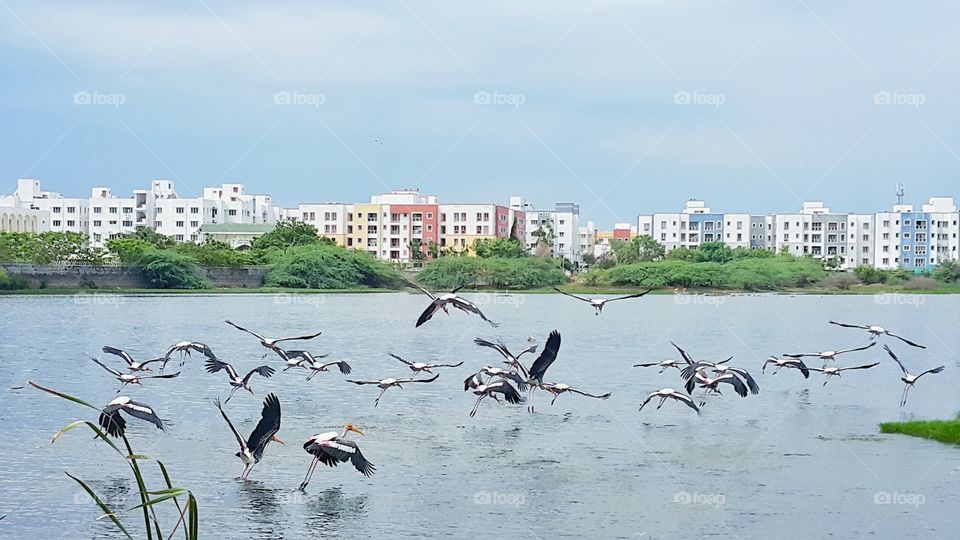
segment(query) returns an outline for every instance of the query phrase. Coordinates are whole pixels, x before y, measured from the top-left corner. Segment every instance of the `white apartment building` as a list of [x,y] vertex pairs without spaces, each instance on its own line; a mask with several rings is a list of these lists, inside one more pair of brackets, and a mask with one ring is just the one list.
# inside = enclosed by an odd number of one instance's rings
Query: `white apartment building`
[[893,206],[892,211],[876,213],[874,217],[876,225],[875,256],[873,263],[877,268],[888,269],[924,270],[948,260],[958,260],[958,213],[952,197],[932,197],[917,213],[912,205],[899,204]]
[[75,232],[88,233],[89,205],[88,199],[80,198],[66,198],[61,193],[41,191],[40,181],[36,179],[19,179],[16,192],[11,196],[4,197],[6,205],[17,208],[37,210],[49,216],[49,226],[48,230],[58,232]]
[[510,209],[514,211],[523,211],[525,219],[525,240],[529,250],[534,252],[539,241],[538,231],[542,231],[553,237],[551,249],[553,257],[559,258],[563,257],[577,264],[581,264],[584,251],[580,238],[580,210],[578,204],[566,202],[556,202],[553,210],[537,210],[533,204],[527,202],[521,197],[514,196],[510,198]]

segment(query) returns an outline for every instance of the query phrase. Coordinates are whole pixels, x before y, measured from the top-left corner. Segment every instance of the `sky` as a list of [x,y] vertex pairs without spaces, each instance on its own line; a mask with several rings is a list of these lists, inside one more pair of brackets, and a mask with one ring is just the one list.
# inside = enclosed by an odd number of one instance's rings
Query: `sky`
[[198,196],[204,186],[241,181],[249,192],[272,194],[276,203],[367,201],[372,193],[416,187],[447,202],[508,202],[510,195],[521,195],[541,209],[566,200],[579,203],[582,217],[605,229],[643,213],[679,211],[688,198],[704,199],[714,211],[760,213],[797,211],[805,200],[822,200],[834,211],[868,212],[890,208],[898,181],[906,184],[906,203],[920,204],[932,196],[960,196],[960,35],[956,31],[960,2],[681,1],[371,2],[43,2],[0,0],[0,192],[12,193],[17,177],[40,178],[44,189],[85,197],[92,185],[106,185],[122,196],[156,178],[173,178],[181,196]]

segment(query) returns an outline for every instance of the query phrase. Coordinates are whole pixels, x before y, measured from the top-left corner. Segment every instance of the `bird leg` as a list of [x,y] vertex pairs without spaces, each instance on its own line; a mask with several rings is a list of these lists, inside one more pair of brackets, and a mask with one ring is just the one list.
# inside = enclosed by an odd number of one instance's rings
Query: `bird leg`
[[380,399],[385,392],[387,388],[383,388],[378,396],[375,401],[375,407],[377,407]]
[[318,373],[320,372],[318,371],[313,371],[311,374],[310,373],[306,379],[308,381],[309,381]]
[[230,392],[227,399],[225,400],[224,404],[228,403],[229,401],[232,397],[239,387],[233,387]]
[[551,407],[559,396],[561,394],[557,393],[556,393],[550,403]]
[[474,406],[469,415],[470,417],[474,417],[478,409],[480,403],[485,396],[486,398],[486,394],[481,394],[476,401]]
[[311,478],[317,463],[318,463],[319,459],[314,456],[310,464],[306,475],[303,481],[298,488],[300,491],[304,491],[308,484]]

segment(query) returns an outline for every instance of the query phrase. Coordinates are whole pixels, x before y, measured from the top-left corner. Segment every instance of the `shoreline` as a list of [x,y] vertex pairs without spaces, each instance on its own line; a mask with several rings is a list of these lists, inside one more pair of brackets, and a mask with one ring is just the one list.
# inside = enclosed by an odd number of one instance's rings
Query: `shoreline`
[[945,444],[960,445],[960,414],[956,418],[947,420],[914,420],[898,422],[887,422],[879,424],[880,432],[886,434],[899,434],[937,441]]
[[[59,288],[0,290],[0,296],[63,296],[86,295],[206,295],[256,294],[273,295],[282,294],[295,295],[397,293],[412,292],[407,289],[357,287],[341,289],[306,289],[259,287],[255,288],[164,289],[120,288],[93,289],[89,288]],[[673,288],[659,289],[650,292],[651,295],[666,295],[687,294],[691,296],[764,296],[771,295],[842,296],[911,295],[943,295],[960,294],[960,286],[943,286],[933,289],[910,290],[895,286],[880,286],[871,285],[851,288],[846,290],[809,288],[758,291],[727,289],[689,289],[679,294]],[[560,286],[563,291],[578,294],[618,295],[642,292],[647,289],[630,287],[594,287],[574,285]],[[521,289],[464,289],[465,293],[488,293],[508,295],[519,294],[561,294],[549,288]]]

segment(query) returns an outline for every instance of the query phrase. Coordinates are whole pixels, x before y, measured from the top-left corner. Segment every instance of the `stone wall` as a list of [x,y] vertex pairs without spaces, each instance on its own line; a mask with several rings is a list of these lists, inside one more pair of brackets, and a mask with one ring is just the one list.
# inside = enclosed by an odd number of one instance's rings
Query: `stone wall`
[[[0,264],[8,274],[21,276],[27,279],[31,288],[82,288],[86,287],[107,288],[152,288],[151,284],[141,276],[140,269],[134,266],[116,265],[42,265],[20,264]],[[263,285],[264,278],[269,269],[265,267],[219,267],[203,269],[213,287],[222,288],[257,288]]]

